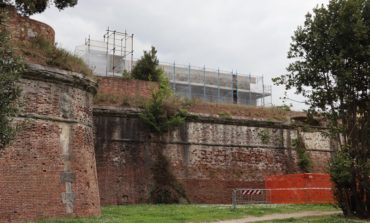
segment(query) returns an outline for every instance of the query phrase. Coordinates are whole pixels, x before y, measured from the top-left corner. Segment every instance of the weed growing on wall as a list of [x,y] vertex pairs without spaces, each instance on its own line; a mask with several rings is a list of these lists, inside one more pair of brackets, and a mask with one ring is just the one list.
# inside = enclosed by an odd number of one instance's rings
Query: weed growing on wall
[[312,169],[312,163],[309,156],[306,151],[306,147],[300,133],[300,130],[298,130],[297,133],[297,138],[293,140],[292,141],[292,146],[295,150],[297,152],[298,160],[298,165],[302,172],[307,173],[309,173]]
[[4,25],[7,18],[4,10],[0,9],[0,149],[4,148],[10,141],[14,136],[15,130],[11,123],[13,117],[15,117],[18,111],[16,101],[20,94],[20,90],[16,84],[21,74],[24,69],[24,65],[19,58],[15,57],[14,53],[9,43],[10,38],[8,33]]
[[258,136],[263,144],[268,144],[270,141],[270,135],[268,130],[264,129],[258,132]]
[[[159,90],[154,93],[153,94],[151,99],[145,107],[143,111],[140,115],[140,117],[154,135],[159,138],[162,134],[172,130],[180,125],[184,124],[186,117],[186,111],[181,108],[181,104],[172,95],[168,80],[164,77],[163,72],[159,78]],[[178,203],[183,199],[187,200],[184,189],[171,172],[169,162],[163,152],[162,144],[155,144],[154,152],[156,156],[152,167],[153,183],[150,193],[150,201],[154,203]]]
[[153,93],[151,99],[145,107],[143,112],[140,115],[141,119],[148,125],[152,132],[159,134],[169,131],[181,125],[185,122],[186,116],[186,111],[182,108],[180,103],[172,96],[172,92],[167,79],[163,74],[160,75],[159,90]]

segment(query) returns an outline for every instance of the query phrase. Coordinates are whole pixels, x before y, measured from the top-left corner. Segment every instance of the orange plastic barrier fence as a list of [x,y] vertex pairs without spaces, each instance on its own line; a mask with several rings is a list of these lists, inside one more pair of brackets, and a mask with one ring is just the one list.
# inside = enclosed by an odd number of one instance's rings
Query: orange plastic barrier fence
[[332,183],[328,174],[314,173],[309,173],[305,174],[294,174],[278,176],[269,176],[265,178],[265,188],[270,189],[270,194],[267,198],[269,203],[281,204],[283,203],[288,204],[319,204],[334,203],[334,199],[332,189]]

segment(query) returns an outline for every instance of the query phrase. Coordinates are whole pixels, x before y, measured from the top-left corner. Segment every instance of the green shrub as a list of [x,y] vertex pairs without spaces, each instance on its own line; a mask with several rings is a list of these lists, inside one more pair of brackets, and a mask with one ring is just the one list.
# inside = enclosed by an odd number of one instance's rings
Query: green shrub
[[162,71],[159,67],[159,61],[156,55],[157,51],[156,51],[155,47],[152,46],[151,50],[149,52],[145,51],[144,50],[144,55],[138,60],[131,73],[132,78],[140,80],[153,81],[160,81]]
[[[141,119],[158,138],[164,133],[170,131],[184,123],[186,118],[186,111],[182,107],[182,103],[174,97],[172,96],[172,92],[167,79],[166,79],[162,73],[159,77],[159,90],[153,93],[151,99],[145,107],[140,115]],[[154,152],[156,155],[152,169],[153,179],[154,183],[150,192],[150,201],[154,203],[179,203],[183,198],[187,200],[185,192],[181,184],[177,180],[170,169],[169,163],[166,157],[163,153],[163,145],[156,143],[154,148]]]
[[292,140],[292,146],[295,150],[297,153],[298,162],[298,166],[302,172],[307,173],[311,172],[312,168],[312,163],[310,158],[308,154],[307,155],[306,147],[300,134],[300,131],[298,130],[296,139]]
[[268,130],[264,129],[258,132],[258,136],[263,144],[268,144],[270,141],[270,135]]

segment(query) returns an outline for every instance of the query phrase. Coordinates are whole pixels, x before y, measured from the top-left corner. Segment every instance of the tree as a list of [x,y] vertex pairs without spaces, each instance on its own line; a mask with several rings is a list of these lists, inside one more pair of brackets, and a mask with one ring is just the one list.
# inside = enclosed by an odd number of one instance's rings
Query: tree
[[163,70],[159,68],[159,61],[156,55],[157,54],[157,50],[152,46],[150,52],[144,51],[144,55],[138,60],[132,71],[132,77],[135,79],[144,80],[155,81],[159,81],[162,71]]
[[15,0],[15,2],[12,0],[0,0],[0,5],[14,5],[19,12],[24,15],[30,15],[43,12],[49,5],[53,3],[57,8],[61,10],[67,7],[72,7],[76,5],[78,1],[79,0]]
[[331,0],[327,6],[322,5],[315,8],[312,14],[308,13],[304,24],[295,31],[287,58],[295,60],[287,68],[288,73],[272,80],[277,84],[285,85],[286,89],[296,88],[296,92],[304,95],[307,99],[307,103],[310,107],[308,111],[309,115],[320,113],[326,117],[329,122],[330,137],[337,142],[337,150],[330,165],[330,173],[335,186],[335,194],[339,205],[346,216],[357,216],[363,218],[369,218],[370,202],[369,190],[370,158],[370,0]]

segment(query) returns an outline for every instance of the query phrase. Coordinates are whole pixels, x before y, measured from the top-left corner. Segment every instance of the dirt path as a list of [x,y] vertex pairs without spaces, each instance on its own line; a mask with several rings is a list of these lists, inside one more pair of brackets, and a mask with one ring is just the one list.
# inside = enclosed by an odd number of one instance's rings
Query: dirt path
[[304,212],[288,213],[278,214],[274,214],[257,217],[252,216],[241,219],[232,220],[228,220],[215,222],[216,223],[247,223],[265,221],[275,220],[293,218],[317,217],[321,216],[325,216],[339,214],[342,212],[338,211],[325,211],[327,212],[321,211],[308,211]]

